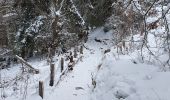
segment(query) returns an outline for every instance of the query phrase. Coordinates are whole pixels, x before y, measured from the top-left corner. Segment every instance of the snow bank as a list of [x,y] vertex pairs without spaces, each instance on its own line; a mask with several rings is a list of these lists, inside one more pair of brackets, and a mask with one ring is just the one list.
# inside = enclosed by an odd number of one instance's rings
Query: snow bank
[[120,56],[120,60],[115,60],[115,56],[113,56],[113,52],[112,52],[108,54],[107,54],[105,59],[104,59],[101,67],[99,71],[96,76],[96,83],[97,83],[96,87],[92,93],[92,95],[91,100],[117,100],[121,98],[125,100],[169,100],[170,96],[169,97],[170,87],[168,86],[170,83],[170,79],[168,78],[170,74],[170,72],[160,72],[159,68],[152,65],[140,64],[141,63],[136,64],[131,61],[130,57],[126,56]]

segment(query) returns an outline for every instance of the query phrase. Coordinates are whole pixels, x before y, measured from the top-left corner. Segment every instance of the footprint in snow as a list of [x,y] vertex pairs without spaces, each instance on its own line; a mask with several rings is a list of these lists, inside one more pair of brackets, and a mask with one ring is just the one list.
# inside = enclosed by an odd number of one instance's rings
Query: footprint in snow
[[121,90],[118,90],[118,92],[117,90],[115,94],[114,92],[115,97],[119,99],[125,99],[130,95],[125,92]]
[[77,94],[72,94],[75,96],[77,96]]
[[84,88],[80,87],[75,87],[75,90],[84,90]]

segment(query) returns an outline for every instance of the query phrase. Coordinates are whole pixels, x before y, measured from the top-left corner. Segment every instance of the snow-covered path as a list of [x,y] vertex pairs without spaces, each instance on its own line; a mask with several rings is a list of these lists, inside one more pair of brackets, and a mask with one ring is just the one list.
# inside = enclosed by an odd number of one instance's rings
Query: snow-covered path
[[[78,99],[84,100],[88,100],[88,93],[89,87],[91,84],[91,74],[94,70],[95,66],[97,66],[98,62],[100,59],[100,57],[97,57],[96,53],[95,52],[94,56],[89,56],[87,55],[83,57],[83,61],[81,63],[81,61],[75,66],[73,71],[68,73],[67,78],[66,76],[55,89],[53,94],[51,96],[50,94],[50,99],[47,97],[48,100],[53,100],[55,98],[60,98],[60,100],[80,100]],[[78,88],[81,87],[81,89],[75,89]]]
[[[61,100],[89,100],[90,98],[89,94],[92,87],[92,82],[91,77],[92,79],[92,73],[95,73],[96,70],[98,65],[101,61],[103,55],[103,51],[100,49],[102,46],[102,49],[105,45],[98,43],[93,40],[96,38],[100,38],[102,34],[103,36],[104,34],[100,31],[104,31],[101,29],[99,30],[94,32],[89,38],[89,41],[84,45],[89,49],[85,49],[84,47],[84,51],[82,61],[79,61],[78,64],[75,65],[74,70],[68,73],[66,77],[63,78],[63,79],[57,87],[56,85],[56,87],[52,94],[50,94],[46,97],[44,99],[50,100],[54,100],[54,98],[57,98]],[[110,35],[111,35],[111,32],[107,34]],[[106,34],[105,39],[106,38],[108,38]],[[109,38],[111,38],[110,36]]]

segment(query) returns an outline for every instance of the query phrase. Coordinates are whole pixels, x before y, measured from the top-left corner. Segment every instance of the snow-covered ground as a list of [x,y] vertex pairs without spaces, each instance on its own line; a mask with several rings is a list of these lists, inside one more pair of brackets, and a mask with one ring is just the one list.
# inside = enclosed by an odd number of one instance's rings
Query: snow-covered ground
[[[56,64],[55,73],[56,71],[54,87],[49,87],[49,77],[50,71],[48,66],[46,60],[39,61],[35,60],[36,61],[30,61],[31,65],[32,65],[40,70],[40,74],[34,75],[25,75],[29,77],[27,89],[26,98],[22,95],[24,95],[25,85],[27,81],[14,84],[12,84],[7,88],[1,90],[1,97],[3,94],[5,100],[23,100],[24,98],[27,100],[42,100],[38,94],[38,84],[39,80],[44,81],[44,100],[55,100],[53,99],[60,100],[119,100],[124,98],[126,100],[169,100],[170,96],[170,88],[169,86],[170,82],[169,75],[170,77],[170,72],[162,72],[159,66],[155,66],[146,64],[139,63],[137,58],[136,60],[134,55],[133,60],[130,55],[118,55],[113,44],[112,36],[113,32],[111,31],[107,33],[103,32],[101,27],[90,34],[88,42],[84,46],[89,49],[84,49],[84,53],[81,61],[76,64],[73,70],[69,72],[63,77],[58,85],[56,85],[57,80],[59,79],[60,71],[59,65],[60,57],[55,57],[56,59],[55,66]],[[13,77],[19,74],[21,65],[17,65],[8,70],[1,70],[1,80],[4,79],[8,80]],[[92,84],[92,76],[96,83],[96,88]],[[103,52],[108,49],[111,49],[111,51],[105,54]],[[106,42],[96,42],[95,39],[102,40]],[[65,67],[67,66],[65,63]]]
[[[61,74],[60,69],[60,64],[59,64],[61,56],[56,56],[55,59],[55,80],[53,88],[49,86],[50,74],[50,66],[48,65],[46,60],[38,61],[38,59],[32,60],[29,63],[34,67],[40,70],[40,74],[37,74],[33,75],[29,74],[23,75],[25,79],[26,78],[29,77],[28,80],[24,80],[20,81],[17,84],[13,83],[8,86],[8,88],[2,89],[1,88],[1,93],[3,98],[9,100],[20,100],[24,99],[29,100],[33,100],[33,99],[37,100],[41,99],[38,94],[38,82],[43,80],[44,84],[44,100],[52,100],[57,99],[66,100],[70,99],[71,100],[89,100],[90,98],[90,93],[92,86],[91,82],[92,74],[96,72],[98,64],[102,62],[102,58],[104,54],[104,50],[107,48],[110,48],[111,45],[113,32],[111,31],[107,33],[104,33],[102,28],[100,28],[91,33],[89,37],[89,41],[83,45],[85,46],[85,47],[83,51],[83,55],[79,55],[79,57],[82,56],[82,59],[74,66],[74,70],[73,71],[69,71],[66,75],[63,75],[59,84],[57,84],[58,81]],[[2,70],[1,73],[1,80],[10,80],[14,78],[18,75],[22,75],[20,70],[22,66],[23,65],[17,65],[7,70]],[[95,42],[95,38],[106,40],[106,42]],[[24,95],[25,89],[22,88],[27,88],[26,97],[26,99]],[[67,60],[65,64],[65,69],[66,69],[68,62]],[[26,81],[28,81],[28,85],[26,86],[25,87]],[[18,89],[13,89],[16,88]]]
[[96,87],[92,93],[92,95],[91,100],[120,100],[117,98],[121,98],[127,100],[169,100],[170,96],[169,95],[170,91],[170,87],[168,85],[170,84],[170,80],[168,77],[170,76],[170,72],[161,72],[159,67],[158,67],[151,65],[144,64],[138,63],[137,64],[132,61],[131,57],[123,55],[124,56],[115,57],[114,52],[109,52],[111,53],[106,54],[101,67],[96,76],[96,83],[97,83]]
[[[67,57],[64,55],[56,56],[54,57],[55,69],[55,77],[54,86],[49,86],[50,76],[50,65],[48,65],[46,60],[32,59],[29,63],[34,67],[40,70],[40,74],[34,74],[22,73],[22,64],[12,65],[11,68],[7,69],[0,70],[0,87],[6,84],[5,88],[0,88],[0,100],[42,100],[42,99],[39,95],[38,87],[39,81],[44,81],[44,96],[43,100],[166,100],[170,100],[170,77],[170,72],[162,67],[158,59],[162,61],[163,63],[168,59],[167,54],[161,47],[162,42],[161,37],[155,38],[155,34],[162,35],[161,33],[165,31],[163,26],[161,26],[156,29],[149,31],[148,40],[147,46],[154,52],[155,56],[150,56],[151,52],[144,48],[143,49],[144,62],[141,61],[140,46],[141,46],[140,42],[136,42],[135,44],[127,45],[128,51],[123,51],[123,54],[117,52],[117,48],[114,42],[114,33],[112,30],[107,33],[103,32],[103,28],[99,28],[92,31],[89,36],[87,43],[84,44],[83,54],[78,54],[78,57],[83,57],[75,65],[72,71],[69,71],[60,78],[61,74],[60,69],[60,61],[61,57]],[[140,41],[143,37],[138,34],[134,35],[134,41]],[[68,61],[65,61],[64,67],[67,69]],[[150,18],[149,16],[148,22],[153,21],[154,17]],[[107,49],[108,53],[104,53]],[[170,22],[169,17],[167,22]],[[79,59],[74,58],[75,61]]]

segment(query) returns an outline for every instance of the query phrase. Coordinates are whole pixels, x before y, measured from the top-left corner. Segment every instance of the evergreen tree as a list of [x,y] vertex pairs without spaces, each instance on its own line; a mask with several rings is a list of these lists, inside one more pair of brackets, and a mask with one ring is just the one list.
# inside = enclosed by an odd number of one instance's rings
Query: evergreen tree
[[43,22],[42,20],[46,17],[41,17],[40,14],[44,13],[42,14],[47,13],[48,15],[49,11],[48,7],[49,5],[49,1],[47,0],[46,1],[42,0],[38,0],[34,2],[30,0],[17,0],[14,5],[14,8],[17,10],[19,18],[19,22],[17,26],[17,30],[18,30],[16,37],[15,47],[14,50],[15,50],[17,54],[19,54],[24,58],[31,57],[33,54],[35,43],[36,36],[37,36],[42,33],[39,33],[41,29],[42,24],[43,26]]

